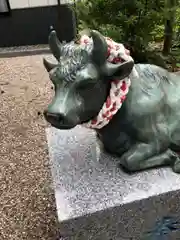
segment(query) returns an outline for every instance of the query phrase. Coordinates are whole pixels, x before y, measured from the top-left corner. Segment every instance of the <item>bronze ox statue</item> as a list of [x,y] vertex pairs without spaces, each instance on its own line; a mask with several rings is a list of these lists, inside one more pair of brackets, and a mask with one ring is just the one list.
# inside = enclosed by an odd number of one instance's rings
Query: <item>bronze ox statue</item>
[[[95,129],[106,150],[110,153],[119,156],[119,164],[125,169],[130,172],[138,171],[150,168],[164,166],[171,166],[174,172],[180,173],[180,158],[178,153],[180,150],[180,77],[175,73],[171,73],[160,67],[148,64],[136,64],[131,60],[114,64],[107,61],[107,44],[103,36],[98,31],[89,31],[93,42],[93,48],[89,50],[84,49],[80,46],[73,42],[65,44],[59,42],[54,30],[50,32],[49,43],[52,53],[58,62],[57,64],[51,63],[44,58],[44,65],[55,88],[55,95],[52,101],[48,107],[44,112],[45,119],[54,127],[60,129],[71,129],[78,125],[87,123],[90,120],[97,116],[108,96],[111,86],[111,82],[118,79],[119,81],[125,78],[129,77],[132,82],[125,100],[120,108],[107,125],[99,129]],[[138,72],[138,77],[131,74],[134,68]]]

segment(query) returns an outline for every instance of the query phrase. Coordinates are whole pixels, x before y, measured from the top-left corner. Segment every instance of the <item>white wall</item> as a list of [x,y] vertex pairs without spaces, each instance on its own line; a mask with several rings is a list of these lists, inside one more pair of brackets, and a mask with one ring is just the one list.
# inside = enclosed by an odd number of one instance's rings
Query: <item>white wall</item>
[[7,12],[8,12],[9,8],[8,10],[8,6],[6,0],[1,0],[0,3],[0,13]]
[[[35,7],[46,6],[50,6],[57,5],[57,0],[9,0],[11,9],[13,9],[28,8]],[[61,4],[64,4],[72,2],[72,0],[61,0]]]

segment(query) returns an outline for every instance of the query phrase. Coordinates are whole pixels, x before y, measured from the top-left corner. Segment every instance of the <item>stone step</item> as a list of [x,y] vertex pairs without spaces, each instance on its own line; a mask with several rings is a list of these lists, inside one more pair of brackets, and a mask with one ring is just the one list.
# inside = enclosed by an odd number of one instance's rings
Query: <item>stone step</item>
[[[72,130],[59,130],[52,128],[46,129],[49,149],[50,162],[56,200],[57,212],[59,223],[59,229],[63,240],[131,240],[145,240],[150,239],[154,240],[173,239],[180,239],[180,222],[178,226],[175,220],[179,221],[180,203],[180,175],[176,174],[169,168],[156,169],[142,172],[129,175],[117,167],[117,158],[111,156],[103,152],[100,148],[97,142],[95,132],[81,127],[77,127]],[[176,225],[177,229],[172,228]]]
[[31,46],[17,46],[4,48],[0,48],[0,58],[7,58],[21,56],[37,55],[42,54],[50,54],[50,51],[48,45],[35,45]]

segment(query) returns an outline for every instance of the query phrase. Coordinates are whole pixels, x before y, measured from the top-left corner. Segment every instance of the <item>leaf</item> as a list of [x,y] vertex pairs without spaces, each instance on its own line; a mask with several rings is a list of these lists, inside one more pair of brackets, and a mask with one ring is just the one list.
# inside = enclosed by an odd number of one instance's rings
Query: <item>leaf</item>
[[[119,42],[125,43],[136,51],[147,49],[150,43],[157,40],[162,39],[164,35],[164,20],[167,13],[169,9],[164,7],[166,1],[162,0],[128,0],[124,1],[114,0],[78,0],[76,4],[77,14],[80,25],[78,26],[81,30],[85,27],[87,28],[99,30],[103,34],[108,36]],[[176,15],[178,20],[176,22],[176,32],[179,31],[179,37],[180,35],[180,15],[180,9],[178,9]],[[134,59],[137,60],[138,63],[138,59]]]

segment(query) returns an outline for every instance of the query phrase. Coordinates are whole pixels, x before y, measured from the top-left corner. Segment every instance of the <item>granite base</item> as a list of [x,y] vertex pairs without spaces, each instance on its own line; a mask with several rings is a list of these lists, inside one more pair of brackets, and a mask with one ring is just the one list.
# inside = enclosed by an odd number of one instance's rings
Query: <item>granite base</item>
[[59,130],[52,128],[47,128],[47,135],[51,167],[55,193],[60,232],[63,240],[128,240],[146,240],[180,239],[180,221],[179,214],[180,208],[179,204],[180,198],[180,175],[176,174],[169,168],[156,169],[142,172],[129,175],[117,167],[117,159],[107,154],[99,147],[95,132],[78,126],[72,130]]

